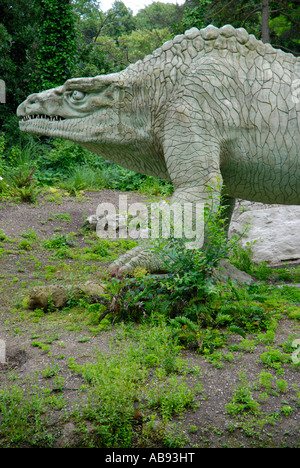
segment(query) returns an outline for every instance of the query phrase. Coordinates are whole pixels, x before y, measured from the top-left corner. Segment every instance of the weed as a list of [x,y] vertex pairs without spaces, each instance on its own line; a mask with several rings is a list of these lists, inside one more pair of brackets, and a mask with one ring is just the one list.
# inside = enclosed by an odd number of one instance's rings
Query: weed
[[79,339],[78,338],[78,342],[83,343],[88,342],[90,341],[90,337],[86,336],[84,337],[83,337]]
[[264,333],[258,333],[256,336],[256,342],[259,343],[267,344],[271,344],[274,342],[275,338],[275,332],[272,330],[268,330]]
[[45,344],[45,343],[40,342],[35,340],[33,340],[31,344],[32,346],[40,348],[42,351],[47,352],[50,350],[50,346]]
[[268,346],[268,351],[262,353],[260,357],[263,364],[267,367],[275,369],[277,373],[281,373],[281,364],[291,362],[291,356],[287,354],[283,353],[279,350],[269,347]]
[[33,242],[27,239],[23,239],[18,243],[17,248],[20,250],[24,250],[29,251],[33,249]]
[[276,383],[277,389],[279,392],[283,393],[287,393],[288,389],[288,383],[283,379],[277,379]]
[[263,371],[259,374],[258,379],[257,383],[258,387],[259,388],[264,388],[267,393],[270,393],[272,389],[272,382],[274,379],[274,377],[269,373],[265,371]]
[[4,232],[3,230],[0,230],[0,241],[6,242],[10,242],[11,240]]
[[75,247],[76,243],[75,239],[74,238],[74,233],[68,233],[70,234],[56,235],[52,237],[54,238],[50,239],[45,239],[42,243],[43,247],[50,250],[54,250],[65,249],[71,247]]
[[37,241],[38,239],[38,235],[35,231],[30,228],[26,231],[22,233],[21,232],[21,237],[25,238],[26,239]]
[[72,218],[71,217],[68,213],[60,213],[56,214],[53,214],[49,219],[48,217],[48,221],[51,220],[56,219],[63,222],[71,222]]
[[195,425],[191,425],[189,429],[189,432],[193,434],[197,432],[198,430],[198,429]]
[[[168,421],[174,413],[180,415],[186,409],[195,405],[194,392],[187,386],[183,376],[179,377],[175,373],[177,368],[176,361],[180,348],[174,341],[170,340],[172,331],[166,325],[162,324],[152,327],[145,326],[140,329],[134,329],[127,327],[121,328],[117,337],[117,343],[122,340],[122,346],[116,348],[116,352],[110,355],[99,355],[96,363],[79,366],[72,359],[69,364],[72,370],[81,374],[88,385],[88,392],[89,404],[75,415],[78,425],[83,419],[89,419],[97,428],[97,440],[92,441],[93,445],[105,447],[131,447],[133,432],[133,423],[153,409],[157,410],[162,418]],[[134,341],[131,345],[124,346],[130,336]],[[149,378],[154,371],[153,379]]]
[[285,405],[281,407],[281,410],[280,410],[283,415],[287,417],[291,415],[291,414],[294,410],[291,406],[287,405]]
[[153,385],[145,389],[145,396],[148,402],[149,407],[160,411],[161,416],[164,421],[168,421],[175,415],[181,416],[186,409],[195,408],[195,393],[190,389],[185,381],[180,381],[177,376],[172,376],[167,380],[164,375],[157,375],[161,373],[156,372],[156,375],[158,379]]
[[254,353],[256,346],[255,340],[243,339],[239,344],[237,347],[238,350],[248,353]]
[[260,409],[259,411],[260,406],[259,403],[255,401],[252,395],[250,387],[246,380],[244,375],[241,373],[241,384],[235,389],[233,398],[231,402],[226,405],[226,412],[234,417],[241,416],[245,414],[259,415]]
[[39,193],[40,195],[40,189],[35,185],[33,184],[21,187],[16,187],[15,189],[15,193],[17,197],[21,200],[21,202],[29,203],[33,203],[37,200]]
[[60,369],[58,365],[52,362],[52,365],[51,365],[43,370],[42,373],[42,375],[46,378],[50,378],[57,375],[60,371]]
[[37,387],[33,394],[28,390],[19,388],[16,384],[11,386],[0,390],[0,411],[1,417],[0,421],[1,437],[0,445],[15,447],[22,447],[26,446],[33,447],[51,447],[53,443],[54,439],[53,435],[48,431],[46,414],[47,408],[44,397]]

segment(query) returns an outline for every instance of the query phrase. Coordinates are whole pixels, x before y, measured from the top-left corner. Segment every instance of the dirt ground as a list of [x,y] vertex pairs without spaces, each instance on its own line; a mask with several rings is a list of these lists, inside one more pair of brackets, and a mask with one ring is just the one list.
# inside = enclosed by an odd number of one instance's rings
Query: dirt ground
[[[81,339],[88,335],[86,330],[70,330],[64,326],[64,315],[60,322],[42,319],[36,322],[24,320],[20,320],[16,310],[20,310],[20,304],[34,285],[41,284],[50,284],[61,281],[58,271],[49,279],[37,271],[37,261],[42,265],[49,263],[48,254],[42,251],[32,251],[25,254],[12,249],[11,254],[0,257],[0,339],[5,341],[8,366],[2,366],[0,373],[0,387],[8,386],[14,374],[14,382],[21,386],[28,376],[34,379],[40,387],[47,386],[49,382],[41,376],[41,372],[52,364],[54,356],[64,355],[60,362],[60,374],[65,380],[62,396],[68,401],[67,412],[71,410],[83,382],[81,377],[71,372],[68,366],[68,358],[74,358],[78,364],[93,362],[97,353],[110,353],[110,344],[117,331],[116,326],[95,336],[91,334],[87,341]],[[287,363],[282,365],[284,372],[280,377],[274,371],[270,371],[275,378],[282,378],[289,384],[287,393],[274,392],[260,404],[264,415],[278,415],[261,429],[253,422],[242,426],[226,414],[225,405],[232,400],[236,387],[240,384],[241,374],[245,375],[250,386],[255,383],[259,374],[265,369],[259,357],[268,347],[264,344],[259,344],[249,352],[235,351],[233,361],[224,361],[220,368],[195,352],[186,350],[182,351],[182,358],[194,366],[199,366],[201,374],[200,379],[203,390],[197,397],[199,404],[197,409],[185,412],[182,419],[175,419],[187,439],[185,447],[195,448],[288,447],[299,448],[300,444],[300,377],[299,370]],[[100,192],[87,192],[79,199],[64,196],[52,199],[42,195],[36,204],[32,205],[20,203],[0,202],[0,228],[8,237],[21,240],[21,234],[31,229],[37,233],[39,239],[49,239],[56,233],[62,234],[74,232],[80,246],[86,246],[86,239],[80,231],[87,217],[95,213],[98,205],[102,201],[117,203],[119,192],[104,190]],[[278,346],[286,341],[291,335],[300,338],[300,323],[283,317],[279,322],[274,345]],[[58,423],[55,447],[76,446],[76,433],[70,421],[62,427]],[[106,264],[94,262],[93,272],[83,274],[85,279],[97,281]],[[45,351],[32,345],[33,337],[40,339],[49,338],[51,353]],[[135,193],[127,193],[129,202],[145,200],[142,196]],[[70,214],[71,221],[65,223],[52,215],[59,214]],[[73,272],[69,280],[81,281],[81,271],[77,267],[77,277]],[[240,343],[242,339],[239,335],[231,335],[232,345]],[[294,409],[286,416],[281,409],[288,406]],[[66,263],[78,265],[75,261],[67,258]],[[253,393],[256,398],[262,391],[254,390]],[[82,271],[88,265],[82,265]],[[67,278],[63,272],[63,279]]]

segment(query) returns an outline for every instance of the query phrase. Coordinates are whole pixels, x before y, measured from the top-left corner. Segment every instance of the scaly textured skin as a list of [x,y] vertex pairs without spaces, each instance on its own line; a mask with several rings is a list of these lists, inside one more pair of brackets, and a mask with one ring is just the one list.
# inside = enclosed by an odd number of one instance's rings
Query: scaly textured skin
[[[299,156],[300,98],[295,92],[295,86],[300,80],[300,60],[258,40],[244,30],[227,25],[219,29],[211,25],[200,31],[194,28],[168,42],[148,56],[119,73],[89,78],[70,79],[62,86],[29,96],[18,108],[17,113],[21,118],[20,129],[25,132],[71,140],[88,149],[128,169],[166,179],[173,183],[175,190],[171,202],[183,203],[187,202],[207,202],[207,184],[214,188],[220,196],[220,183],[224,185],[231,208],[236,198],[265,203],[288,204],[300,204],[300,160]],[[127,254],[112,266],[126,270],[145,265],[151,270],[159,269],[156,259],[153,266],[143,251],[136,255],[136,249],[132,255]]]

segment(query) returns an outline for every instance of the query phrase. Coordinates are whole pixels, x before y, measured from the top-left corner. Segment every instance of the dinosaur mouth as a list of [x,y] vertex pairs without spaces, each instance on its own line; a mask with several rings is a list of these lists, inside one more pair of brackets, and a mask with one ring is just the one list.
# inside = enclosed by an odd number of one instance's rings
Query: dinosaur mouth
[[60,116],[51,116],[43,114],[35,114],[33,115],[29,115],[25,116],[20,120],[23,122],[32,121],[30,120],[35,120],[40,119],[38,120],[56,121],[61,121],[66,119]]

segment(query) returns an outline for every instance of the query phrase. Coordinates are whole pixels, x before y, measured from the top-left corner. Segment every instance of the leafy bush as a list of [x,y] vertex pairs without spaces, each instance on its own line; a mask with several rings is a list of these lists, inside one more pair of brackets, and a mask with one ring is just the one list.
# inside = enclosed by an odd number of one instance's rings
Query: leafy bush
[[37,187],[45,185],[57,185],[74,195],[83,190],[104,189],[115,189],[124,191],[137,190],[147,194],[157,194],[170,195],[173,190],[172,184],[154,177],[136,173],[118,166],[68,140],[48,139],[46,143],[33,137],[29,137],[22,142],[9,147],[4,134],[0,135],[0,176],[4,178],[0,180],[0,193],[8,192],[7,184],[22,189],[13,192],[25,202],[26,197],[30,202],[30,191],[34,200],[38,194]]
[[68,175],[70,170],[74,168],[74,166],[86,164],[90,153],[86,150],[77,145],[70,141],[66,140],[54,139],[49,147],[45,153],[38,159],[37,164],[41,170],[46,170],[50,169],[54,170],[57,176],[59,176],[60,180],[65,179]]

